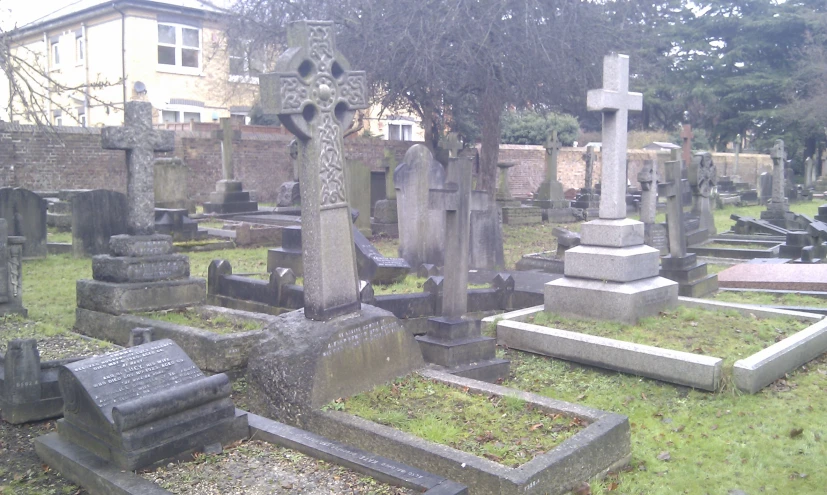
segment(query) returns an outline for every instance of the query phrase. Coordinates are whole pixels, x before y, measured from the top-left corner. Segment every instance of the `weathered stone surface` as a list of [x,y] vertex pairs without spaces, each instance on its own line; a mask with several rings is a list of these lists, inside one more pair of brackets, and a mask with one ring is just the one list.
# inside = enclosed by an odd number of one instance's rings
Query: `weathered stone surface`
[[37,194],[24,188],[0,188],[0,216],[7,221],[9,235],[26,237],[22,254],[24,258],[38,258],[47,256],[46,225],[47,202]]
[[182,159],[178,157],[159,157],[154,160],[154,201],[157,208],[185,209],[191,213],[195,213],[195,202],[190,199],[187,192],[189,169]]
[[582,244],[586,245],[623,248],[622,247],[638,246],[644,243],[644,223],[634,220],[625,218],[618,220],[610,220],[598,219],[587,222],[581,225],[580,237]]
[[18,236],[8,236],[8,227],[5,219],[0,217],[0,315],[11,313],[17,313],[27,317],[27,310],[23,307],[22,296],[23,288],[22,271],[22,255],[25,239]]
[[101,255],[93,257],[92,263],[93,279],[100,281],[119,283],[152,282],[179,279],[189,277],[190,272],[188,256],[180,254],[169,254],[165,255],[136,257],[114,257],[107,255]]
[[361,280],[377,284],[389,284],[400,281],[406,277],[411,270],[410,266],[403,258],[390,258],[382,256],[364,235],[354,226],[353,236],[354,238],[358,273]]
[[121,314],[129,312],[162,310],[203,304],[206,296],[206,279],[191,278],[187,279],[158,282],[134,283],[115,283],[92,280],[77,280],[76,285],[78,307],[110,314]]
[[392,200],[381,200],[377,201],[374,207],[374,221],[380,223],[398,223],[398,212],[395,198]]
[[142,236],[118,235],[112,236],[109,241],[109,247],[113,256],[133,257],[156,256],[172,253],[172,240],[171,236],[159,234],[153,234]]
[[651,277],[657,277],[659,269],[659,251],[649,246],[641,244],[640,245],[621,248],[610,248],[587,245],[581,245],[570,249],[565,252],[565,263],[564,274],[568,277],[574,277],[613,282],[630,282]]
[[276,202],[278,207],[286,207],[300,205],[301,201],[299,182],[288,181],[281,184],[278,191]]
[[267,329],[268,337],[249,357],[247,378],[248,384],[255,392],[252,405],[269,417],[301,427],[309,421],[311,410],[317,409],[334,399],[355,394],[424,366],[418,346],[412,335],[402,328],[391,313],[363,303],[360,313],[337,317],[324,323],[307,319],[302,310],[279,315],[279,321]]
[[230,398],[231,388],[229,379],[223,374],[206,377],[180,348],[172,340],[163,339],[158,341],[64,365],[59,370],[60,389],[65,402],[64,418],[58,422],[59,436],[125,470],[134,470],[164,459],[216,443],[228,443],[246,438],[248,434],[246,414],[237,413]]
[[494,270],[503,268],[505,264],[503,247],[502,226],[502,221],[499,210],[491,200],[488,209],[481,211],[472,211],[471,218],[469,252],[469,268],[481,270]]
[[772,265],[740,264],[719,272],[718,277],[720,287],[727,288],[768,289],[781,290],[808,291],[827,291],[827,264],[782,264]]
[[397,194],[397,203],[399,230],[399,254],[412,266],[418,266],[425,262],[441,266],[444,261],[444,212],[428,210],[428,190],[444,188],[445,180],[445,169],[433,156],[428,148],[423,145],[413,145],[406,153],[403,163],[396,167],[393,178]]
[[72,247],[74,256],[79,257],[110,253],[110,237],[127,233],[127,199],[125,195],[116,191],[102,190],[93,190],[75,194],[72,200]]
[[370,236],[371,190],[370,192],[371,180],[371,168],[359,160],[346,160],[346,170],[345,175],[347,180],[348,196],[348,202],[351,208],[357,210],[359,214],[354,224],[359,231]]
[[9,423],[16,424],[61,416],[63,411],[63,401],[58,389],[57,378],[57,367],[74,359],[55,361],[41,362],[35,339],[14,339],[8,342],[6,353],[0,357],[0,417]]

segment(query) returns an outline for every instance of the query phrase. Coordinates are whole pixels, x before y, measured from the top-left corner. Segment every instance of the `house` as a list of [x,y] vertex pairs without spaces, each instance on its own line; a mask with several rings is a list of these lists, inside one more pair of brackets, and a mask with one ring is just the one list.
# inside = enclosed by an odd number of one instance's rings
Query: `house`
[[[0,83],[0,120],[29,124],[36,122],[67,126],[91,126],[120,125],[123,121],[124,102],[136,99],[150,101],[156,110],[154,122],[176,128],[175,123],[214,122],[223,117],[231,117],[243,123],[249,123],[250,113],[258,93],[258,74],[272,67],[278,52],[275,48],[252,46],[249,40],[237,39],[228,40],[227,29],[229,15],[197,0],[80,0],[10,32],[10,51],[21,60],[39,69],[28,77],[34,88],[20,87],[26,98],[9,98],[13,85]],[[380,115],[371,108],[363,116],[365,126],[374,136],[402,140],[422,139],[421,126],[408,117]],[[35,105],[23,105],[24,100]]]

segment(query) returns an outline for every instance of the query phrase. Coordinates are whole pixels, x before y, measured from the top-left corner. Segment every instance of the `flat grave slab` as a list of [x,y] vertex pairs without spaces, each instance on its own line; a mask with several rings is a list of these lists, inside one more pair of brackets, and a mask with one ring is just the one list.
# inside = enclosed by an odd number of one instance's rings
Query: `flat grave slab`
[[739,264],[718,273],[720,287],[725,288],[768,289],[806,291],[827,291],[827,264],[775,264],[769,265]]
[[[521,350],[646,377],[700,389],[713,391],[719,388],[722,375],[723,360],[718,357],[673,350],[532,324],[527,322],[532,316],[544,310],[543,305],[483,319],[483,323],[496,323],[498,344]],[[679,305],[711,310],[734,310],[744,315],[754,315],[758,317],[794,317],[811,323],[806,328],[750,356],[735,362],[733,366],[733,378],[737,388],[748,393],[755,393],[775,380],[827,351],[827,326],[821,315],[748,305],[679,297]]]

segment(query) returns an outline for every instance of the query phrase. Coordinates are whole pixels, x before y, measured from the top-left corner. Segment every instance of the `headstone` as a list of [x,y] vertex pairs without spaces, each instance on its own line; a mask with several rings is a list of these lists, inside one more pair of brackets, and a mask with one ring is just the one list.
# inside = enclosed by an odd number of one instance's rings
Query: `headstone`
[[294,138],[288,145],[292,166],[292,176],[290,181],[283,182],[280,186],[277,195],[277,207],[283,207],[300,206],[300,191],[298,161],[298,141]]
[[785,194],[785,174],[786,154],[783,140],[777,139],[770,154],[773,161],[772,190],[772,196],[767,205],[767,209],[761,212],[761,219],[778,226],[789,229],[789,204]]
[[347,179],[348,195],[350,207],[360,212],[355,223],[357,229],[365,235],[371,235],[370,222],[370,202],[371,194],[370,190],[371,180],[371,172],[369,167],[359,160],[346,160],[345,178]]
[[31,191],[23,188],[0,188],[0,216],[6,220],[10,235],[26,238],[23,248],[23,259],[46,257],[47,253],[46,226],[47,202],[38,195]]
[[558,179],[558,155],[562,145],[558,137],[557,131],[554,129],[545,144],[545,176],[535,196],[536,200],[547,201],[564,201],[563,186]]
[[22,296],[22,254],[25,238],[18,236],[9,236],[6,219],[0,218],[0,315],[15,313],[27,316],[27,310],[23,307]]
[[600,197],[593,186],[593,174],[594,166],[597,160],[597,156],[593,146],[588,146],[586,152],[583,156],[585,164],[584,183],[584,187],[576,197],[574,202],[570,205],[574,208],[580,209],[586,212],[588,217],[596,217],[599,213],[599,205]]
[[741,148],[742,141],[742,137],[740,133],[736,137],[735,147],[734,152],[735,155],[734,160],[734,169],[732,175],[737,176],[739,172],[738,173],[739,165],[739,159]]
[[769,204],[772,197],[772,174],[766,172],[762,172],[759,177],[759,190],[760,200],[761,204]]
[[692,140],[694,136],[692,130],[691,125],[687,124],[683,124],[681,133],[682,143],[682,158],[684,166],[688,166],[691,162],[692,158]]
[[810,189],[813,185],[815,172],[814,174],[814,163],[812,157],[807,157],[805,161],[805,169],[804,173],[805,181],[805,188]]
[[467,311],[468,260],[467,256],[470,233],[471,210],[486,210],[490,195],[483,191],[472,191],[472,164],[470,160],[452,158],[449,167],[455,167],[457,182],[449,182],[444,189],[432,189],[429,193],[429,208],[446,212],[445,229],[445,263],[441,313],[442,317],[429,319],[429,328],[426,335],[417,337],[425,361],[444,367],[450,372],[491,382],[495,382],[508,375],[508,362],[496,359],[496,340],[490,337],[482,337],[479,321],[462,319]]
[[361,232],[354,225],[354,231],[353,233],[356,251],[357,267],[360,280],[371,282],[373,284],[389,284],[401,281],[406,277],[411,270],[411,266],[402,258],[389,258],[382,256],[379,252]]
[[170,340],[164,339],[146,344],[64,365],[59,370],[60,391],[64,399],[64,418],[58,421],[58,434],[60,439],[75,445],[123,470],[132,471],[190,451],[202,451],[207,446],[219,443],[224,445],[247,438],[249,434],[246,413],[237,412],[230,397],[233,388],[225,373],[206,377],[179,346]]
[[[662,259],[662,268],[659,275],[679,283],[679,295],[686,297],[701,297],[715,291],[718,287],[716,274],[708,275],[706,263],[698,263],[696,255],[687,253],[687,242],[681,193],[681,169],[680,162],[676,160],[665,162],[665,180],[661,189],[667,200],[667,224],[669,240],[669,255]],[[695,178],[693,183],[698,183],[697,179],[698,175],[697,171],[689,175]]]
[[710,236],[717,234],[713,216],[710,205],[710,195],[716,186],[717,174],[716,168],[712,159],[712,155],[708,152],[700,152],[695,154],[688,172],[689,180],[693,193],[693,214],[700,218],[699,229],[707,230]]
[[391,313],[359,301],[364,287],[357,278],[357,267],[344,171],[343,132],[349,125],[356,110],[368,107],[366,74],[350,70],[348,63],[335,47],[333,22],[299,21],[288,24],[288,50],[278,58],[277,72],[259,76],[264,113],[276,114],[285,127],[298,138],[301,180],[302,252],[304,271],[304,309],[282,314],[269,326],[264,340],[251,352],[248,362],[247,382],[252,391],[252,404],[269,417],[302,426],[312,421],[312,411],[335,399],[361,392],[418,368],[424,365],[413,336],[402,327]]
[[83,257],[109,253],[109,241],[112,235],[121,235],[127,233],[127,198],[123,193],[99,189],[78,193],[72,198],[72,249],[75,257]]
[[57,367],[73,359],[41,362],[40,356],[35,339],[14,339],[8,342],[5,354],[0,357],[0,417],[9,423],[17,424],[57,417],[63,415],[63,401],[58,389],[57,378]]
[[658,277],[659,263],[659,251],[644,244],[644,228],[643,223],[626,218],[627,162],[626,158],[628,111],[640,111],[642,107],[642,94],[628,92],[629,76],[629,59],[627,55],[611,54],[604,58],[603,73],[604,89],[590,90],[587,99],[589,110],[602,111],[603,119],[601,196],[600,196],[599,219],[581,224],[581,245],[566,251],[564,277],[545,284],[545,310],[571,316],[632,322],[641,317],[656,314],[664,308],[677,303],[677,283]]
[[154,166],[155,207],[160,208],[185,209],[191,213],[195,213],[195,202],[189,198],[187,192],[189,177],[189,169],[180,157],[160,157],[155,159]]
[[442,266],[444,258],[444,213],[428,210],[428,190],[443,188],[445,181],[445,168],[433,156],[427,147],[418,143],[409,148],[402,163],[396,168],[393,178],[396,190],[399,225],[399,256],[407,261],[412,267],[426,263]]
[[134,311],[151,311],[202,304],[205,298],[206,280],[189,278],[189,259],[186,255],[172,254],[172,240],[170,236],[155,234],[154,180],[153,151],[173,151],[173,132],[155,130],[152,126],[152,105],[147,102],[132,101],[127,103],[125,111],[125,125],[121,127],[107,127],[102,130],[102,144],[105,149],[126,149],[127,179],[127,235],[112,235],[109,240],[110,255],[93,256],[92,265],[93,280],[78,280],[76,286],[78,308],[75,327],[84,329],[86,318],[99,318],[98,313],[117,315]]
[[660,254],[664,255],[668,253],[668,238],[665,224],[655,222],[657,211],[657,202],[658,198],[657,189],[658,182],[657,173],[656,162],[649,160],[645,160],[642,168],[638,175],[637,179],[641,186],[640,218],[644,225],[644,243],[647,245],[659,250]]
[[301,226],[289,226],[282,229],[282,246],[279,248],[273,248],[268,250],[267,263],[267,271],[272,272],[279,268],[289,268],[297,276],[303,276],[304,271],[304,267],[302,259],[302,230]]
[[210,201],[204,204],[204,212],[209,213],[217,213],[222,214],[255,211],[259,208],[257,202],[251,200],[250,191],[244,191],[241,182],[235,179],[233,156],[233,143],[241,139],[240,131],[233,129],[231,118],[220,118],[221,129],[215,133],[214,138],[220,140],[222,161],[222,179],[216,183],[216,191],[210,194]]
[[516,163],[509,163],[501,162],[497,164],[499,178],[496,199],[500,206],[515,206],[519,206],[519,202],[515,202],[511,193],[508,176],[509,169],[516,165]]
[[184,209],[171,209],[155,208],[155,228],[157,233],[172,236],[174,242],[183,242],[201,240],[206,239],[208,234],[206,230],[198,230],[198,223],[190,218],[188,210]]

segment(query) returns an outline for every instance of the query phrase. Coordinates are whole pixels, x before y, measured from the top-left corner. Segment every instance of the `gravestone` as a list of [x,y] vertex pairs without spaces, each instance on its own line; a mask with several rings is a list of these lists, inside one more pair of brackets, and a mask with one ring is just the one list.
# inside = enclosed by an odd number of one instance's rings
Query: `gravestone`
[[508,177],[510,168],[517,164],[511,163],[498,163],[497,166],[500,172],[500,179],[496,196],[496,202],[500,210],[503,224],[513,225],[540,224],[543,220],[543,212],[539,207],[522,205],[519,200],[515,200],[511,193]]
[[402,258],[390,258],[382,256],[379,252],[361,232],[355,228],[353,233],[356,251],[357,267],[360,280],[368,281],[374,284],[389,284],[401,281],[406,277],[411,270],[411,266]]
[[713,216],[710,205],[710,195],[716,186],[717,174],[716,168],[712,159],[712,155],[708,152],[700,152],[695,154],[690,167],[688,171],[689,179],[693,194],[693,214],[699,218],[699,229],[708,231],[708,235],[713,235],[717,234]]
[[189,169],[180,157],[159,157],[155,159],[154,170],[155,208],[185,209],[190,213],[195,213],[195,202],[188,197],[187,190],[189,179]]
[[445,181],[445,169],[433,156],[427,147],[418,143],[409,148],[402,163],[394,171],[393,180],[396,188],[399,231],[399,256],[407,261],[412,267],[426,263],[442,266],[444,258],[444,213],[428,210],[428,190],[443,188]]
[[277,207],[283,207],[300,206],[300,191],[298,167],[297,163],[298,157],[298,141],[294,139],[289,142],[289,155],[291,159],[293,173],[291,180],[285,182],[280,185],[277,195]]
[[716,274],[708,275],[706,263],[698,263],[696,255],[687,253],[687,239],[683,214],[681,167],[679,161],[672,160],[665,163],[665,180],[659,188],[667,199],[667,224],[669,240],[669,255],[662,258],[662,267],[659,273],[664,277],[679,283],[679,295],[686,297],[701,297],[717,290],[718,286]]
[[[777,226],[791,230],[789,221],[791,216],[789,209],[789,203],[785,195],[785,174],[786,154],[783,140],[777,139],[770,154],[773,161],[773,171],[771,187],[772,192],[772,196],[767,204],[767,209],[761,212],[760,218]],[[762,197],[764,193],[762,190]]]
[[734,149],[734,169],[732,173],[733,176],[738,176],[739,163],[740,151],[741,151],[742,137],[740,133],[736,135],[736,139]]
[[189,278],[189,260],[186,255],[172,254],[172,240],[170,236],[155,234],[154,181],[154,151],[173,151],[174,141],[172,132],[155,130],[152,126],[152,105],[147,102],[132,101],[127,103],[125,111],[125,123],[123,127],[105,127],[101,134],[102,146],[106,149],[126,150],[127,178],[127,234],[113,235],[109,241],[110,255],[97,255],[92,258],[93,280],[78,280],[76,286],[78,309],[76,313],[76,328],[95,327],[94,321],[100,321],[106,314],[117,315],[134,311],[154,311],[202,304],[205,299],[206,280]]
[[472,162],[468,159],[451,158],[450,167],[455,167],[457,182],[449,182],[444,189],[432,189],[429,193],[429,208],[446,212],[445,229],[445,267],[443,271],[443,285],[441,317],[430,318],[426,335],[417,337],[425,361],[445,368],[448,372],[494,383],[508,375],[509,362],[496,358],[496,339],[482,336],[479,321],[474,319],[466,320],[462,318],[467,311],[468,260],[467,256],[470,233],[470,211],[486,209],[489,195],[483,191],[472,191]]
[[805,180],[805,188],[808,189],[812,188],[815,178],[815,171],[813,159],[812,157],[807,157],[805,160],[804,174]]
[[595,217],[599,215],[599,203],[600,197],[593,185],[593,176],[594,166],[597,160],[594,146],[588,146],[586,152],[583,157],[585,163],[584,182],[584,187],[576,197],[572,205],[573,208],[581,209],[586,212],[587,218]]
[[769,203],[772,197],[772,174],[766,172],[762,172],[759,177],[759,191],[760,203],[765,205]]
[[40,356],[35,339],[14,339],[9,341],[4,355],[0,357],[0,417],[9,423],[16,424],[58,417],[63,414],[63,401],[58,384],[58,367],[78,359],[67,359],[41,362]]
[[43,198],[31,191],[23,188],[0,188],[0,216],[6,220],[10,236],[26,237],[23,247],[23,259],[40,258],[47,256],[47,227],[46,223],[47,203]]
[[345,176],[347,181],[349,204],[351,208],[357,210],[359,214],[356,219],[355,224],[356,228],[365,235],[371,235],[370,224],[370,200],[371,196],[370,189],[371,182],[370,180],[371,172],[369,167],[359,160],[346,160]]
[[398,237],[399,233],[398,226],[398,212],[396,194],[396,190],[394,182],[393,173],[388,165],[385,168],[385,199],[377,200],[374,206],[373,215],[371,219],[371,229],[373,235],[383,234],[394,237]]
[[626,218],[627,161],[626,157],[628,112],[642,110],[642,94],[628,92],[629,72],[629,59],[627,55],[611,54],[604,57],[603,72],[604,89],[588,91],[587,101],[589,110],[602,111],[603,117],[601,193],[598,219],[581,224],[581,245],[567,250],[563,277],[546,284],[544,298],[546,311],[572,316],[633,322],[641,317],[656,314],[664,308],[677,303],[678,284],[658,276],[659,264],[659,251],[644,244],[644,228],[643,223]]
[[644,243],[658,250],[662,256],[668,253],[668,238],[665,224],[655,222],[657,211],[657,202],[658,198],[657,189],[658,181],[656,163],[651,160],[645,160],[642,168],[638,175],[637,179],[641,186],[640,218],[644,225]]
[[343,132],[351,122],[356,110],[368,107],[367,82],[364,72],[351,71],[346,60],[335,48],[333,22],[298,21],[288,24],[288,49],[277,61],[276,72],[259,76],[262,106],[266,114],[276,114],[287,129],[297,137],[301,188],[302,234],[302,254],[304,269],[304,309],[280,315],[268,328],[264,339],[249,355],[247,381],[252,391],[252,405],[269,417],[298,425],[307,425],[314,410],[337,398],[361,392],[423,366],[422,356],[412,335],[405,330],[391,313],[360,302],[361,285],[357,277],[357,267],[344,173]]
[[509,163],[502,162],[497,163],[498,173],[498,186],[496,194],[496,200],[499,207],[511,207],[515,206],[519,207],[519,201],[515,201],[510,190],[509,178],[508,180],[509,170],[517,163]]
[[0,218],[0,315],[15,313],[27,316],[27,309],[23,307],[22,296],[22,254],[25,238],[18,236],[9,236],[6,219]]
[[[545,175],[544,179],[535,195],[535,199],[542,201],[564,201],[563,186],[558,179],[558,155],[563,143],[558,138],[557,130],[553,130],[545,144]],[[568,201],[567,203],[565,207],[568,207]]]
[[246,413],[237,412],[230,397],[232,390],[231,383],[224,373],[206,377],[177,344],[167,338],[127,349],[63,365],[59,371],[60,390],[64,400],[64,418],[58,421],[58,432],[51,434],[123,470],[132,471],[172,457],[218,444],[225,445],[248,438],[249,430]]
[[127,234],[127,198],[123,193],[98,189],[75,194],[72,199],[72,249],[75,257],[83,257],[109,253],[109,240],[114,235]]
[[209,202],[204,203],[204,213],[217,213],[221,214],[250,212],[258,209],[258,203],[251,200],[250,191],[244,191],[241,182],[235,179],[233,156],[233,143],[241,139],[240,131],[232,129],[232,118],[220,118],[221,130],[215,132],[214,138],[219,140],[221,144],[222,168],[222,179],[216,183],[216,191],[211,193]]
[[682,154],[682,158],[684,166],[688,166],[691,162],[692,158],[692,140],[694,136],[691,125],[687,124],[683,124],[681,132],[682,144],[681,150]]
[[279,248],[268,249],[267,262],[267,271],[272,272],[279,268],[290,268],[296,276],[303,276],[304,271],[302,257],[302,231],[301,226],[287,226],[282,229],[282,246]]
[[174,242],[182,242],[202,240],[207,238],[208,234],[207,230],[199,230],[198,223],[189,217],[188,209],[155,208],[155,229],[157,233],[171,236]]

